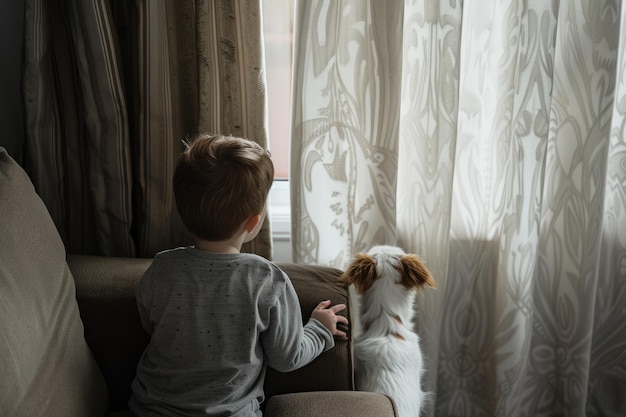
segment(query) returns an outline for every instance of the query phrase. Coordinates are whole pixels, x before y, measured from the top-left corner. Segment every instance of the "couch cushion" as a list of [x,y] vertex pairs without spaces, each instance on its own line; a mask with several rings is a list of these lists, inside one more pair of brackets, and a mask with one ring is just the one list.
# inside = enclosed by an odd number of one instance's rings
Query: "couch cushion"
[[[342,390],[354,391],[353,355],[351,343],[335,338],[336,347],[323,353],[310,364],[299,369],[288,373],[282,373],[273,369],[268,369],[264,387],[266,398],[279,394],[318,390],[327,390],[331,391]],[[290,278],[298,295],[302,311],[303,323],[308,320],[313,310],[321,301],[329,299],[334,304],[347,304],[347,310],[338,314],[346,315],[351,320],[348,290],[337,281],[343,271],[331,267],[286,263],[278,264]],[[350,338],[350,328],[343,328]]]
[[28,177],[18,164],[8,155],[4,148],[0,148],[0,373],[2,380],[0,395],[0,408],[3,416],[81,416],[103,416],[106,412],[108,400],[105,384],[86,343],[75,297],[74,281],[65,260],[65,249],[48,211],[36,193]]
[[382,394],[372,392],[329,391],[325,392],[310,392],[276,395],[269,399],[264,417],[291,417],[295,416],[304,417],[332,416],[377,417],[387,416],[392,417],[397,415],[394,403],[390,398]]
[[74,276],[80,313],[85,329],[85,337],[106,381],[110,398],[109,405],[109,412],[127,409],[131,391],[131,384],[135,376],[138,361],[150,338],[144,331],[140,320],[135,296],[138,282],[151,263],[152,259],[111,257],[80,255],[68,255],[68,264]]

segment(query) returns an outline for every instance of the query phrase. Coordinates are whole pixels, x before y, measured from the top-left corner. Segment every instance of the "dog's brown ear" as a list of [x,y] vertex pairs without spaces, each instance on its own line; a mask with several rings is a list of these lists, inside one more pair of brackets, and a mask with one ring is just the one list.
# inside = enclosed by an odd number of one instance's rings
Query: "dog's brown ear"
[[357,293],[362,294],[370,288],[377,277],[376,268],[376,263],[372,257],[364,253],[355,254],[355,257],[345,270],[339,279],[343,283],[347,286],[354,284]]
[[402,285],[408,289],[420,289],[426,286],[433,288],[436,288],[436,283],[429,271],[419,257],[413,254],[408,254],[400,257],[400,264],[398,267],[402,276]]

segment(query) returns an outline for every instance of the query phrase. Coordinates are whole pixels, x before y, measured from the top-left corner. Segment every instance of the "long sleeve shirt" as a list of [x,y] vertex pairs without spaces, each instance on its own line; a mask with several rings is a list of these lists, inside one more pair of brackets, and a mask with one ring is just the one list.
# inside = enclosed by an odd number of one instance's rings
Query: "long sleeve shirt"
[[315,319],[311,319],[303,326],[299,301],[290,280],[277,266],[261,257],[251,254],[217,254],[186,247],[159,253],[140,281],[137,294],[137,302],[142,325],[152,337],[138,364],[137,375],[132,385],[133,394],[129,403],[132,412],[138,416],[260,416],[259,405],[264,399],[263,387],[266,365],[285,372],[299,368],[309,363],[324,351],[335,346],[331,332]]

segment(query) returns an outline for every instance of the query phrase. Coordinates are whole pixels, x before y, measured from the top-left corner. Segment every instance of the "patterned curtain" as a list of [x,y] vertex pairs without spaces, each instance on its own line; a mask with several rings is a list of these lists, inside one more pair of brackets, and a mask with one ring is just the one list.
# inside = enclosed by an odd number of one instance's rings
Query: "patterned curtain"
[[[35,186],[48,208],[63,237],[69,252],[123,256],[153,256],[157,251],[192,242],[176,212],[171,187],[171,179],[177,156],[183,149],[181,141],[199,131],[204,131],[250,137],[266,147],[266,117],[260,1],[205,0],[199,1],[96,0],[51,2],[44,0],[25,0],[24,91],[26,124],[26,166]],[[268,221],[258,238],[243,249],[268,257],[272,254]]]
[[376,244],[394,244],[423,256],[439,285],[418,298],[416,326],[426,360],[425,389],[433,394],[425,415],[454,416],[539,416],[626,415],[626,123],[626,11],[619,0],[506,0],[500,1],[379,0],[298,1],[296,11],[291,174],[294,260],[344,267],[353,254]]

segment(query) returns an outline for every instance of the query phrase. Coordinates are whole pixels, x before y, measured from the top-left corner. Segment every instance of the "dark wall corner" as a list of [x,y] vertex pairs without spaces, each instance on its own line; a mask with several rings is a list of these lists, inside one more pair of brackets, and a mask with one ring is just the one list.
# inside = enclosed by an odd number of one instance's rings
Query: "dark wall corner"
[[10,155],[19,163],[23,162],[24,142],[24,124],[22,94],[23,39],[24,15],[24,0],[0,0],[0,54],[3,58],[3,65],[0,65],[0,146],[5,147]]

